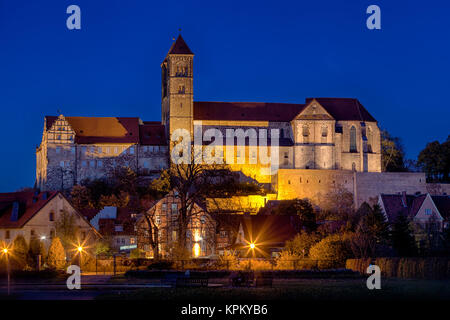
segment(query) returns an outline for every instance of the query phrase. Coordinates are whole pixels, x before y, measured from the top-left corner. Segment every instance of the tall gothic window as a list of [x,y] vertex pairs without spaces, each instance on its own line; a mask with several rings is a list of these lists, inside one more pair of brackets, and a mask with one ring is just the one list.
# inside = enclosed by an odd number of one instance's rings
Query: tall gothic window
[[371,129],[369,126],[367,129],[367,150],[369,153],[373,152],[372,149],[373,138],[373,134]]
[[321,143],[326,143],[327,141],[328,131],[328,127],[325,125],[321,127]]
[[357,152],[356,137],[356,129],[353,125],[350,130],[350,152]]

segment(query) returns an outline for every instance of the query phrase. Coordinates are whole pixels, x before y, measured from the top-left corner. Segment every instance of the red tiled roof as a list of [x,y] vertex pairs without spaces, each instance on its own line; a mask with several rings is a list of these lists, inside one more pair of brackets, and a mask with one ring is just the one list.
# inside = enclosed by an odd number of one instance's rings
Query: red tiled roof
[[[21,228],[33,217],[52,199],[60,192],[56,191],[48,192],[43,192],[36,194],[32,191],[26,191],[24,192],[0,193],[0,228]],[[17,221],[11,221],[11,217],[14,202],[18,202],[19,206],[18,217]]]
[[[249,102],[194,102],[194,120],[206,120],[257,121],[288,122],[292,120],[311,102],[313,98],[307,98],[305,104],[271,103]],[[377,122],[362,105],[357,99],[349,98],[315,98],[329,113],[333,116],[335,120],[351,120]]]
[[[133,117],[65,117],[65,118],[75,132],[75,142],[83,144],[100,143],[107,143],[111,142],[120,143],[139,143],[139,118]],[[47,131],[51,128],[54,122],[59,117],[53,116],[46,116]]]
[[[141,123],[140,119],[136,117],[64,117],[75,132],[75,142],[81,144],[108,143],[140,143],[144,145],[166,145],[164,126],[159,122],[150,121]],[[46,116],[46,129],[49,130],[58,117],[54,116]]]
[[140,144],[145,145],[165,145],[167,144],[165,136],[165,127],[159,122],[144,122],[144,124],[139,127]]
[[188,54],[192,55],[193,54],[184,40],[180,34],[175,42],[174,42],[169,50],[168,54]]
[[[117,208],[117,214],[116,219],[112,219],[108,218],[104,219],[99,219],[99,230],[101,234],[106,235],[130,235],[135,233],[134,228],[134,218],[130,217],[132,213],[136,213],[135,211],[129,208],[125,207],[126,208]],[[122,231],[116,231],[115,228],[116,225],[122,225]]]
[[306,104],[308,104],[314,99],[321,105],[337,120],[356,120],[360,121],[377,122],[372,116],[362,105],[357,99],[351,98],[306,98]]
[[406,201],[405,205],[402,199],[404,195],[400,194],[382,194],[381,196],[388,220],[390,222],[395,222],[400,214],[404,215],[410,218],[414,218],[421,206],[427,195],[417,195],[419,196],[411,195],[406,195],[405,197]]
[[262,121],[285,122],[291,121],[304,107],[306,105],[300,104],[274,103],[246,102],[194,102],[194,120],[221,120],[244,121]]

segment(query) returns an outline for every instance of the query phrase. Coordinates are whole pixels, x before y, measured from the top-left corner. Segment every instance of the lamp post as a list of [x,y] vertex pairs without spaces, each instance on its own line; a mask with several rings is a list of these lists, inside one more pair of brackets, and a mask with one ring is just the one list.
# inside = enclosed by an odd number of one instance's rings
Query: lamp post
[[77,249],[79,256],[79,265],[81,271],[82,265],[82,256],[83,248],[82,246],[78,246]]
[[10,268],[9,259],[8,254],[9,256],[9,250],[6,248],[5,248],[1,251],[4,253],[6,261],[7,271],[7,294],[10,295]]

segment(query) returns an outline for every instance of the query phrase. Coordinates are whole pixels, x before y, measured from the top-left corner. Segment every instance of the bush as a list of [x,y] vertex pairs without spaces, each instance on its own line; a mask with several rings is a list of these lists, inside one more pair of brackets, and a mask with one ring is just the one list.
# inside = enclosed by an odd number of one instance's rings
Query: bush
[[[374,263],[380,268],[381,272],[384,277],[395,277],[407,279],[441,279],[450,278],[450,258],[377,258]],[[348,259],[345,266],[349,269],[365,273],[364,269],[370,263],[370,259]]]
[[60,270],[64,268],[66,264],[65,257],[65,252],[62,244],[60,239],[58,237],[54,237],[56,238],[53,238],[49,248],[48,254],[47,261],[48,266],[52,269]]
[[28,251],[28,247],[27,243],[25,239],[22,235],[18,235],[14,240],[13,242],[12,249],[11,268],[14,270],[24,270],[24,269],[27,265]]
[[344,266],[347,259],[351,257],[351,252],[348,245],[347,241],[343,240],[341,236],[337,235],[332,235],[323,239],[319,242],[310,248],[310,259],[317,260],[319,269],[339,268]]
[[239,261],[239,270],[272,270],[273,266],[270,262],[271,261],[256,259],[248,259]]
[[225,252],[224,254],[220,256],[218,261],[216,263],[216,267],[219,269],[234,270],[238,270],[239,268],[239,260],[237,257],[234,252]]

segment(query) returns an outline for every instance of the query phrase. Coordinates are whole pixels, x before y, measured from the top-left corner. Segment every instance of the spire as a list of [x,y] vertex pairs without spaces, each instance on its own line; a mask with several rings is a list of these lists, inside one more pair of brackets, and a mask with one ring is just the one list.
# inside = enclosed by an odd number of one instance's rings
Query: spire
[[192,51],[191,51],[186,43],[180,34],[177,39],[172,45],[168,53],[169,54],[186,54],[193,55]]

